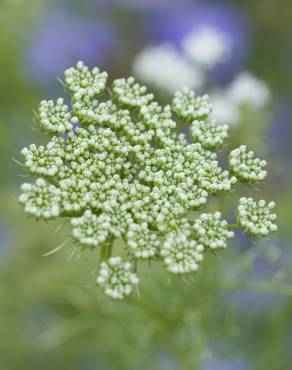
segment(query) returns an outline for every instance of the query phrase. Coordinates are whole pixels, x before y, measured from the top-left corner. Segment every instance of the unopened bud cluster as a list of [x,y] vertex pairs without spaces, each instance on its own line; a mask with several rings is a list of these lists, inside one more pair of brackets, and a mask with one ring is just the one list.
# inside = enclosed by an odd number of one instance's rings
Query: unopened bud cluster
[[199,216],[194,222],[193,227],[197,240],[205,246],[210,248],[215,249],[226,248],[226,241],[234,236],[233,232],[227,229],[228,225],[227,221],[221,219],[221,212],[215,212],[214,214],[210,213],[204,213]]
[[264,237],[273,232],[277,231],[277,226],[275,223],[277,216],[272,211],[276,205],[273,201],[266,204],[265,200],[261,200],[257,202],[250,198],[246,198],[242,197],[240,200],[238,210],[238,222],[246,232],[254,236],[259,237]]
[[139,279],[135,273],[131,272],[131,264],[127,262],[123,263],[120,257],[110,257],[106,262],[102,262],[100,268],[99,274],[97,278],[97,283],[101,285],[103,290],[105,294],[114,299],[122,299],[128,295],[132,292],[132,285],[136,285],[139,283]]
[[204,121],[193,121],[191,128],[191,134],[193,139],[201,144],[204,148],[212,150],[219,148],[223,145],[225,139],[228,135],[227,133],[228,129],[228,125],[221,125],[219,126],[216,122],[212,121],[208,123]]
[[[198,97],[192,91],[185,89],[176,93],[171,105],[163,106],[156,102],[154,95],[132,78],[114,80],[111,88],[106,88],[107,73],[95,68],[91,70],[80,61],[76,66],[66,71],[64,85],[71,95],[72,114],[61,98],[56,101],[42,101],[36,115],[41,129],[49,135],[49,143],[38,147],[34,144],[22,150],[25,167],[38,179],[30,184],[23,184],[19,199],[27,213],[41,219],[65,218],[70,220],[73,240],[83,249],[97,249],[101,252],[97,282],[107,296],[118,299],[130,294],[133,288],[139,281],[135,271],[138,261],[149,260],[161,261],[168,271],[175,274],[187,274],[197,270],[200,263],[209,251],[223,249],[233,234],[220,212],[200,213],[201,208],[207,203],[209,196],[231,191],[237,181],[256,183],[263,179],[265,162],[256,159],[244,146],[230,153],[230,172],[219,165],[216,150],[221,148],[227,135],[227,128],[208,118],[212,108],[208,96]],[[238,211],[238,223],[251,235],[264,236],[275,230],[274,215],[270,213],[272,207],[242,197]],[[117,254],[115,240],[125,250],[121,253],[127,261],[123,261]],[[181,128],[184,123],[188,125],[190,135],[183,133]]]
[[251,184],[255,184],[261,182],[266,176],[268,171],[264,170],[267,164],[266,161],[256,158],[253,151],[248,151],[245,145],[241,145],[240,147],[232,151],[229,156],[229,160],[230,168],[231,172],[235,174],[242,182],[246,182]]

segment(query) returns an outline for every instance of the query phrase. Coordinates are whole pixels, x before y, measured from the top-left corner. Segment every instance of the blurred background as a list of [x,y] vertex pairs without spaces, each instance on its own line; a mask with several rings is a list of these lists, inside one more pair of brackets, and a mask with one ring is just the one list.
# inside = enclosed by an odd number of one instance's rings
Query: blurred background
[[[292,46],[292,4],[290,0],[200,0],[0,0],[0,7],[0,337],[0,370],[70,370],[124,369],[129,370],[259,370],[263,369],[288,370],[292,362],[292,266],[291,229],[292,215],[292,121]],[[208,256],[193,282],[187,282],[174,278],[170,282],[166,273],[155,267],[142,269],[141,300],[136,294],[122,302],[113,302],[101,296],[93,286],[96,256],[89,253],[68,261],[71,251],[70,246],[49,257],[42,257],[45,253],[58,245],[66,232],[53,233],[59,223],[38,223],[27,219],[17,201],[19,185],[25,180],[23,169],[12,160],[21,160],[19,150],[31,143],[40,143],[45,139],[31,129],[33,111],[41,100],[65,95],[57,78],[62,78],[63,71],[80,59],[108,71],[112,79],[132,75],[151,86],[161,102],[166,102],[175,90],[186,84],[200,93],[210,93],[214,104],[214,114],[221,121],[230,125],[230,143],[228,150],[243,142],[268,160],[268,180],[258,189],[240,188],[241,193],[255,192],[258,197],[277,201],[279,233],[260,242],[239,235],[219,257]],[[237,194],[223,198],[219,205],[226,218],[233,219]]]

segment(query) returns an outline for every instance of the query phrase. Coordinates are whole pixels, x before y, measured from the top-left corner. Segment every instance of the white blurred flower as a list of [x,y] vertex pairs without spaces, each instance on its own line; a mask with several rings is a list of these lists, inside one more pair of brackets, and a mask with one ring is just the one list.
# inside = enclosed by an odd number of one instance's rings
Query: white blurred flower
[[216,119],[219,124],[226,124],[231,126],[235,126],[239,121],[240,115],[238,107],[228,98],[223,90],[217,90],[210,94],[210,99],[212,102],[213,109],[210,117],[213,119]]
[[175,49],[175,48],[168,44],[163,44],[158,46],[148,47],[145,49],[137,56],[133,66],[134,73],[137,77],[145,82],[163,89],[171,93],[172,93],[186,86],[193,89],[197,89],[202,86],[204,77],[201,71],[183,58]]
[[263,108],[269,101],[271,97],[271,93],[268,87],[264,81],[260,80],[255,77],[250,73],[246,71],[239,74],[229,86],[226,91],[226,95],[230,100],[232,104],[241,105],[246,105],[252,109],[256,109]]
[[185,37],[182,41],[182,46],[185,54],[191,61],[204,67],[211,68],[216,64],[220,62],[226,62],[230,58],[231,50],[231,41],[229,36],[221,31],[209,26],[204,25],[199,28],[195,30]]

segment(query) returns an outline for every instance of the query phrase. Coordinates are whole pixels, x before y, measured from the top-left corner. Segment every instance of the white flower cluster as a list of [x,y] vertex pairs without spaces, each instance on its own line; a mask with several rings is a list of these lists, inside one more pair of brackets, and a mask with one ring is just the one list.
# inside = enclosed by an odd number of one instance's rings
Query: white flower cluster
[[127,296],[132,292],[132,285],[136,285],[139,283],[139,279],[136,274],[135,274],[130,271],[131,267],[131,263],[123,263],[120,257],[113,257],[104,262],[101,263],[99,274],[97,278],[97,282],[102,288],[105,294],[114,299],[122,299]]
[[138,224],[132,223],[129,227],[125,237],[127,245],[130,251],[134,256],[136,258],[144,258],[149,259],[147,258],[153,257],[158,254],[160,243],[157,233],[151,232],[149,230],[149,226],[145,223]]
[[77,66],[66,70],[64,74],[65,76],[65,83],[68,90],[73,93],[77,93],[82,96],[92,96],[97,95],[104,90],[108,76],[106,72],[101,72],[98,67],[94,67],[91,72],[88,67],[80,60],[76,65]]
[[72,230],[72,234],[75,239],[79,241],[81,245],[86,246],[92,247],[96,247],[103,243],[107,240],[111,224],[111,220],[109,216],[102,214],[98,216],[94,214],[91,210],[86,210],[82,217],[74,218],[71,219]]
[[217,249],[226,248],[226,241],[234,236],[233,232],[227,229],[228,225],[227,221],[221,219],[221,212],[215,212],[214,214],[208,213],[203,213],[200,217],[195,220],[193,227],[196,236],[198,241],[206,247],[212,249]]
[[25,158],[25,165],[31,173],[38,175],[47,176],[55,176],[62,168],[63,164],[63,160],[58,156],[56,156],[56,151],[51,145],[47,145],[47,147],[41,146],[37,147],[35,144],[31,144],[28,148],[23,148],[21,153]]
[[[223,248],[233,233],[227,230],[227,222],[222,220],[220,213],[198,215],[197,213],[207,202],[209,194],[216,195],[224,191],[230,191],[237,178],[220,167],[215,149],[220,148],[227,133],[226,127],[218,127],[207,119],[211,109],[208,97],[196,97],[192,91],[185,89],[176,94],[172,106],[160,106],[143,86],[138,85],[133,78],[120,79],[113,82],[113,92],[105,89],[106,74],[95,68],[91,71],[80,61],[76,67],[65,72],[65,82],[72,95],[72,108],[79,121],[78,125],[65,135],[55,132],[47,144],[39,147],[33,144],[22,151],[27,169],[34,175],[41,176],[34,184],[23,184],[19,199],[27,213],[36,217],[46,219],[65,217],[71,221],[72,237],[82,248],[100,249],[101,266],[98,282],[106,294],[114,298],[122,298],[130,293],[132,284],[138,284],[137,276],[131,272],[130,262],[123,263],[119,257],[110,258],[116,239],[123,240],[126,254],[130,260],[158,260],[163,262],[170,273],[189,273],[196,270],[207,249]],[[52,110],[47,116],[49,128],[59,116],[59,110]],[[181,128],[186,121],[195,142],[190,142],[188,133],[183,133]],[[194,133],[196,124],[202,131]],[[70,112],[66,110],[66,116],[69,121]],[[195,212],[196,218],[188,217]],[[174,117],[173,110],[180,119]]]
[[184,36],[180,42],[179,48],[175,48],[171,43],[167,44],[160,44],[153,46],[147,47],[139,53],[134,61],[133,70],[135,76],[145,83],[157,88],[165,93],[171,94],[186,87],[197,91],[201,91],[205,88],[209,89],[213,107],[213,113],[211,117],[216,119],[221,124],[226,124],[233,126],[240,124],[243,108],[253,114],[259,110],[266,108],[271,98],[271,93],[269,88],[264,81],[260,80],[248,71],[240,71],[228,85],[221,89],[215,86],[212,72],[214,67],[218,64],[228,62],[235,50],[231,41],[230,35],[214,26],[206,25],[200,27],[196,27]]
[[[111,100],[105,102],[101,102],[97,105],[96,109],[92,110],[92,106],[90,106],[86,116],[85,123],[90,123],[94,125],[98,124],[99,125],[112,128],[113,129],[118,129],[126,126],[131,124],[131,119],[129,110],[119,110],[118,106],[114,104]],[[78,110],[78,115],[82,116],[82,112]]]
[[219,193],[223,191],[230,191],[232,186],[237,182],[236,176],[229,177],[229,172],[226,170],[222,170],[217,161],[205,161],[198,167],[198,171],[197,173],[198,179],[200,186],[210,193],[215,194]]
[[138,84],[133,77],[130,77],[126,79],[123,78],[115,80],[113,84],[113,93],[115,98],[120,105],[131,108],[136,107],[141,107],[148,104],[154,97],[152,93],[147,93],[147,88]]
[[159,129],[163,130],[174,129],[176,126],[176,122],[172,120],[172,115],[171,106],[169,105],[162,107],[156,102],[153,102],[148,105],[142,106],[140,110],[140,115],[142,120],[149,129]]
[[225,89],[215,89],[210,94],[213,107],[212,117],[218,120],[218,122],[227,124],[233,126],[237,125],[240,121],[242,109],[246,109],[250,112],[257,112],[267,106],[271,98],[271,93],[269,88],[264,81],[257,78],[248,71],[245,71],[238,74],[231,83],[226,86]]
[[24,210],[29,214],[39,218],[49,219],[58,217],[60,214],[60,209],[61,191],[52,184],[47,184],[45,180],[39,177],[34,184],[26,183],[22,184],[21,189],[23,193],[19,196],[19,200],[24,206]]
[[228,87],[226,91],[227,96],[234,105],[239,106],[247,106],[255,110],[260,109],[267,105],[271,98],[271,93],[268,87],[264,81],[258,79],[249,72],[247,71],[243,71],[234,79]]
[[229,165],[231,172],[235,174],[235,175],[240,181],[245,182],[252,184],[256,184],[262,181],[266,177],[267,171],[263,169],[266,167],[267,163],[266,161],[255,157],[253,151],[247,151],[247,147],[245,145],[241,145],[240,147],[230,152],[229,157]]
[[53,100],[45,100],[41,101],[39,108],[39,114],[36,116],[40,124],[41,129],[46,132],[50,134],[63,134],[72,130],[73,126],[78,122],[78,118],[74,116],[72,117],[68,109],[68,106],[64,104],[64,98],[58,98],[55,104]]
[[195,30],[189,34],[183,39],[182,44],[183,49],[187,57],[193,62],[206,68],[210,68],[220,62],[225,62],[230,58],[231,54],[231,47],[232,49],[231,41],[228,35],[212,27],[208,26],[201,26],[199,29]]
[[161,45],[148,47],[139,54],[134,62],[133,69],[136,77],[148,84],[160,89],[164,89],[172,94],[186,86],[193,89],[197,89],[202,86],[204,77],[202,72],[191,63],[183,58],[173,46],[168,44],[163,44]]
[[174,111],[177,115],[177,116],[186,121],[191,122],[194,120],[202,120],[208,117],[212,110],[211,104],[210,104],[208,95],[206,95],[195,97],[195,93],[191,90],[186,87],[177,92],[174,97],[172,106]]
[[195,240],[190,239],[191,236],[189,230],[184,231],[177,234],[169,234],[166,239],[162,246],[161,251],[161,256],[162,256],[167,269],[169,271],[176,274],[184,274],[192,272],[198,270],[198,263],[203,260],[204,247]]
[[210,99],[212,102],[212,108],[213,106],[212,112],[210,116],[211,119],[215,119],[220,124],[226,124],[231,127],[236,126],[240,119],[241,113],[239,107],[233,103],[224,90],[217,88],[210,92]]
[[232,53],[233,46],[227,33],[221,31],[216,27],[208,25],[204,25],[200,27],[192,30],[182,38],[178,49],[170,43],[164,43],[153,46],[148,46],[140,52],[134,60],[133,69],[135,76],[146,83],[172,94],[176,91],[186,87],[197,90],[202,88],[204,84],[208,83],[210,70],[218,63],[224,63],[228,61]]
[[220,148],[223,144],[224,140],[228,135],[227,130],[228,132],[228,125],[221,125],[217,124],[217,122],[213,120],[209,122],[194,120],[191,125],[191,134],[194,140],[200,142],[204,148],[212,150]]
[[240,198],[237,216],[238,222],[247,233],[257,237],[265,237],[269,234],[273,232],[277,231],[277,226],[275,223],[277,216],[272,211],[275,206],[275,202],[270,202],[267,204],[263,199],[257,202],[251,198]]

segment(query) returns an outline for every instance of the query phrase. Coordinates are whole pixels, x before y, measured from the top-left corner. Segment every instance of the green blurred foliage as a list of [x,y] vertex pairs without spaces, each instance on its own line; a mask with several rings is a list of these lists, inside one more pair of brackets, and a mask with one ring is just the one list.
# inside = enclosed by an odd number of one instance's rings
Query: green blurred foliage
[[[25,216],[17,202],[18,186],[24,179],[20,175],[24,172],[11,158],[19,158],[19,149],[32,142],[40,142],[41,137],[31,130],[32,110],[42,97],[43,91],[31,82],[24,72],[22,63],[25,46],[34,29],[33,25],[45,16],[51,3],[35,0],[0,0],[0,166],[1,170],[0,191],[0,369],[19,370],[45,369],[64,370],[110,369],[133,370],[163,369],[202,370],[202,361],[212,358],[243,358],[247,365],[246,369],[257,370],[265,369],[286,370],[292,366],[292,321],[291,224],[292,220],[291,195],[291,174],[280,158],[265,143],[270,111],[251,117],[243,115],[243,124],[231,133],[232,148],[242,141],[266,155],[269,162],[269,178],[260,191],[245,188],[245,192],[257,193],[259,197],[276,200],[279,217],[279,233],[274,239],[261,242],[243,240],[239,246],[233,243],[219,258],[209,254],[192,282],[170,277],[155,266],[141,266],[142,282],[139,293],[122,302],[113,302],[100,295],[94,285],[97,257],[95,253],[82,254],[79,259],[77,252],[68,263],[73,246],[67,245],[59,253],[46,257],[42,256],[66,239],[66,226],[55,233],[58,224],[37,223]],[[288,0],[275,0],[263,1],[242,0],[237,2],[249,15],[253,25],[253,53],[249,64],[272,88],[274,94],[281,93],[291,95],[291,69],[292,51],[289,38],[292,32],[292,3]],[[124,38],[133,39],[132,28],[128,21],[136,17],[124,11],[113,14],[123,26]],[[128,53],[120,63],[113,61],[115,73],[125,73],[130,62]],[[232,214],[233,195],[222,199],[225,214]],[[64,1],[65,6],[73,7],[75,11],[86,13],[86,8],[75,2]],[[267,267],[268,274],[260,269],[261,264]]]

